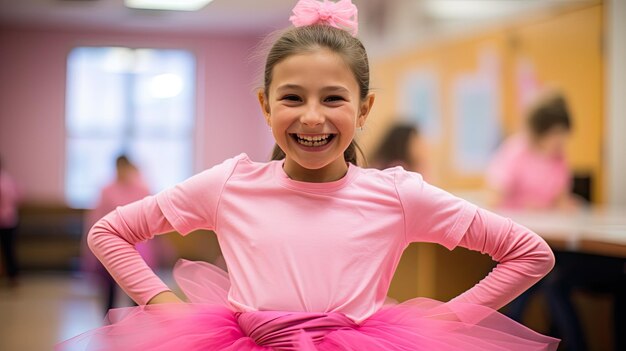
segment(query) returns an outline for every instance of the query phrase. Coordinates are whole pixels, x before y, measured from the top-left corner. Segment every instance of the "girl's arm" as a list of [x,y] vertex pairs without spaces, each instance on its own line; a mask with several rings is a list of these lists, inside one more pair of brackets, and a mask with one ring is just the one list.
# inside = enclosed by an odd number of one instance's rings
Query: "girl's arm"
[[137,243],[151,238],[155,235],[175,231],[185,235],[197,229],[215,230],[217,210],[223,188],[239,162],[251,162],[245,154],[241,154],[194,176],[173,187],[134,203],[118,208],[96,223],[88,235],[88,245],[128,295],[139,304],[170,302],[180,301],[161,280],[156,276],[134,248]]
[[174,231],[174,229],[160,210],[155,197],[149,196],[142,200],[116,209],[97,222],[89,232],[87,240],[89,247],[127,294],[139,304],[171,302],[181,302],[162,281],[156,276],[133,246],[138,243],[150,239],[155,235]]
[[466,233],[460,241],[459,246],[489,254],[498,264],[487,276],[472,288],[452,300],[452,301],[473,303],[487,306],[496,309],[501,308],[537,282],[554,267],[554,256],[551,249],[543,239],[528,229],[510,220],[483,209],[478,209],[474,218]]

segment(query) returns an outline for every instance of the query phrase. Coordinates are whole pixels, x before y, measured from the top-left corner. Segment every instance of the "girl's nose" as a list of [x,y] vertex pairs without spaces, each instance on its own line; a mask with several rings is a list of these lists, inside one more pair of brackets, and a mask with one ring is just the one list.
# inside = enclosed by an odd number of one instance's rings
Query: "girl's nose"
[[320,107],[317,105],[310,105],[303,114],[300,119],[301,123],[310,126],[315,126],[321,124],[326,120],[322,112]]

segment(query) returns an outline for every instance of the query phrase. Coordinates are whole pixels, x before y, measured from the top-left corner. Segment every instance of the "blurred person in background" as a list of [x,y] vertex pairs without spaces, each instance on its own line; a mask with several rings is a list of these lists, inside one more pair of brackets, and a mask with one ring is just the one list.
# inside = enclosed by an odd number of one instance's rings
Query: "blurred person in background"
[[16,240],[16,231],[18,224],[18,217],[19,195],[17,185],[9,174],[2,166],[2,161],[0,158],[0,241],[2,260],[2,268],[6,273],[10,287],[14,287],[17,285],[18,271],[18,265],[15,248]]
[[[124,155],[119,155],[115,161],[116,167],[116,175],[115,179],[101,190],[101,194],[96,206],[88,215],[86,233],[94,223],[119,206],[125,205],[144,198],[150,194],[150,190],[136,166]],[[85,238],[83,239],[82,248],[82,268],[84,272],[93,273],[103,287],[106,295],[105,303],[104,307],[106,312],[114,306],[117,295],[117,284],[106,270],[99,262],[87,247]],[[159,263],[157,242],[151,241],[149,242],[140,243],[135,246],[137,250],[152,269],[157,268]]]
[[[489,205],[497,210],[534,211],[557,210],[573,210],[582,206],[583,201],[571,193],[572,173],[566,162],[565,148],[572,130],[572,122],[567,102],[563,95],[554,90],[542,93],[529,108],[526,117],[524,128],[507,139],[496,153],[486,172],[486,182],[489,193]],[[588,277],[600,274],[596,271],[602,266],[601,261],[588,255],[557,250],[555,254],[556,258],[556,266],[543,280],[508,305],[507,314],[513,319],[521,322],[531,297],[540,291],[547,299],[553,330],[563,341],[566,350],[588,350],[583,329],[571,297],[573,288],[587,287],[591,281]]]
[[490,207],[499,208],[533,210],[550,209],[569,209],[576,208],[579,202],[571,195],[571,172],[566,162],[565,148],[571,132],[572,124],[568,107],[564,97],[556,92],[549,92],[540,97],[529,110],[523,130],[508,138],[496,153],[487,170],[486,181],[490,194]]
[[397,166],[401,166],[406,170],[419,173],[427,179],[426,162],[426,146],[420,135],[418,125],[398,122],[392,126],[383,139],[373,156],[372,163],[373,168],[384,169]]

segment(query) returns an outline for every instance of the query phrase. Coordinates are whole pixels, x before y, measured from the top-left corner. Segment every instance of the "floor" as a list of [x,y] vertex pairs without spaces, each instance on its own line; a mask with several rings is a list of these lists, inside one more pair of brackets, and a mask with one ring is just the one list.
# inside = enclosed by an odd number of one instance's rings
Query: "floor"
[[[3,281],[0,285],[0,350],[38,351],[45,350],[52,350],[55,343],[64,340],[101,325],[104,318],[101,296],[97,288],[87,280],[79,276],[73,276],[67,273],[26,273],[21,276],[19,283],[16,287],[9,288]],[[117,306],[130,306],[130,300],[122,293],[117,302]]]

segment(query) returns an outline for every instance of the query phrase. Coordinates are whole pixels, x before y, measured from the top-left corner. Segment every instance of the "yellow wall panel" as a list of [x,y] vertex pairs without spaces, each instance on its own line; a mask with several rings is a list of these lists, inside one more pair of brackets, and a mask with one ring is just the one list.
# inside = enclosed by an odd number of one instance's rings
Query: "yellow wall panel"
[[463,172],[454,166],[453,107],[454,84],[461,77],[474,74],[480,69],[480,57],[487,51],[496,59],[497,65],[500,106],[499,114],[503,136],[509,135],[519,127],[521,119],[519,91],[516,81],[516,70],[520,61],[528,62],[533,69],[540,85],[546,87],[557,87],[562,89],[569,101],[574,121],[574,133],[568,149],[570,164],[575,171],[591,173],[594,182],[593,193],[595,200],[601,200],[602,180],[601,157],[603,118],[603,61],[601,49],[602,37],[602,4],[597,4],[541,14],[532,18],[520,19],[514,23],[467,37],[454,39],[422,47],[372,63],[372,85],[377,95],[377,100],[366,130],[362,133],[359,141],[363,144],[367,155],[371,154],[385,131],[393,122],[398,113],[399,84],[408,72],[425,69],[435,72],[439,80],[439,109],[441,113],[442,134],[440,139],[433,142],[429,149],[432,174],[431,182],[448,189],[478,189],[482,187],[482,175]]

